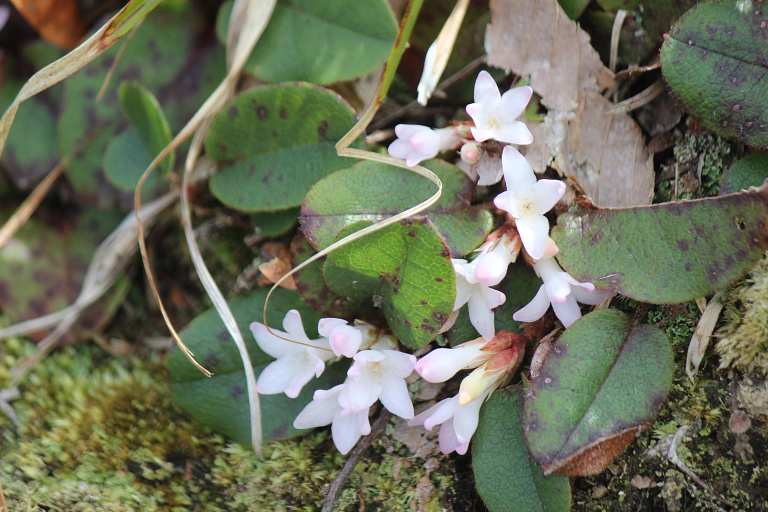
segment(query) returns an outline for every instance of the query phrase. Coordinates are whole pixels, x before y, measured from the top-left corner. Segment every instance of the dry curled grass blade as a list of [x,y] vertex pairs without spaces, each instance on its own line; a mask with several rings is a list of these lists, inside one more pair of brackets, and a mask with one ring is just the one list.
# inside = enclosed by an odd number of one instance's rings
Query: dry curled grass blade
[[[255,452],[260,456],[262,440],[260,406],[253,369],[244,339],[226,301],[207,268],[194,239],[187,196],[188,180],[200,153],[208,126],[213,117],[233,95],[241,72],[252,50],[270,19],[276,0],[257,2],[246,0],[236,0],[233,10],[233,17],[237,17],[237,23],[230,23],[227,54],[232,58],[226,77],[182,130],[153,161],[139,180],[135,193],[135,212],[139,209],[142,186],[148,176],[166,156],[185,140],[195,134],[186,160],[182,189],[182,220],[188,245],[196,271],[206,291],[238,348],[245,369],[250,408],[252,443]],[[139,231],[139,242],[142,258],[149,283],[167,326],[178,346],[195,366],[208,377],[212,374],[194,359],[194,355],[184,344],[169,318],[157,289],[147,255],[146,245],[140,219],[137,212]]]
[[160,0],[132,0],[108,22],[88,39],[69,53],[36,73],[26,82],[0,120],[0,153],[1,155],[9,133],[20,104],[26,100],[66,78],[79,70],[97,57],[123,36],[140,21],[158,4]]

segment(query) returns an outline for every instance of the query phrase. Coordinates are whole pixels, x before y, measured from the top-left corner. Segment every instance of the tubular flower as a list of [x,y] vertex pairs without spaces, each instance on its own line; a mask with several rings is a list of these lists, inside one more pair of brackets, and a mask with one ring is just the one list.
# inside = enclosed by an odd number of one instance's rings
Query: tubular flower
[[499,89],[490,74],[481,70],[475,83],[474,94],[475,103],[466,106],[466,111],[477,126],[471,129],[473,137],[480,142],[491,139],[512,144],[530,144],[534,138],[523,122],[516,120],[526,107],[531,97],[533,91],[531,87],[526,86],[514,88],[501,95]]
[[562,181],[556,180],[537,180],[532,168],[525,158],[514,148],[507,146],[502,153],[502,163],[506,184],[508,190],[498,195],[494,200],[494,204],[499,208],[506,211],[514,218],[523,245],[530,256],[534,259],[540,259],[544,255],[547,244],[549,229],[549,223],[544,214],[550,210],[565,193],[566,187]]
[[444,382],[451,378],[460,370],[478,367],[501,352],[508,348],[515,338],[509,331],[500,331],[493,339],[489,341],[481,337],[464,343],[452,348],[438,348],[428,353],[416,363],[415,369],[424,380],[433,383]]
[[292,341],[287,341],[270,333],[264,325],[258,322],[253,322],[250,327],[259,346],[263,351],[277,359],[263,370],[258,379],[256,387],[258,392],[262,394],[274,394],[283,392],[291,398],[296,398],[305,384],[314,376],[320,377],[324,369],[325,362],[335,357],[326,338],[310,340],[304,330],[300,315],[297,310],[291,310],[286,315],[283,322],[284,331],[272,330],[278,335]]
[[407,166],[412,167],[424,160],[435,157],[440,151],[453,149],[461,145],[460,127],[452,127],[434,130],[424,126],[402,124],[396,126],[395,132],[398,138],[389,146],[388,151],[390,155],[396,158],[405,159]]
[[554,258],[535,260],[533,267],[536,273],[545,281],[532,301],[513,315],[513,319],[524,322],[532,322],[542,317],[546,312],[551,304],[556,315],[567,329],[572,324],[582,316],[577,301],[584,304],[597,305],[616,294],[606,290],[596,290],[592,283],[581,283],[577,281],[569,274],[563,271]]

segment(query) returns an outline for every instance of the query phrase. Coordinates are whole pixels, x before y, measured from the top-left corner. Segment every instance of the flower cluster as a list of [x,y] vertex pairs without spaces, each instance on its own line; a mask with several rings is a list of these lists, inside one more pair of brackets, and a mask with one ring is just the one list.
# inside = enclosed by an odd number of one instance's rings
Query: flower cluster
[[[563,197],[567,186],[560,180],[538,179],[528,161],[514,146],[506,145],[502,149],[498,180],[504,178],[506,189],[495,197],[493,204],[508,215],[506,224],[490,235],[469,259],[452,259],[457,284],[453,318],[467,304],[470,321],[481,337],[452,348],[437,348],[420,359],[397,349],[397,340],[372,326],[358,321],[351,325],[339,318],[323,318],[318,325],[319,339],[307,337],[298,312],[292,310],[284,317],[284,331],[271,331],[256,321],[251,326],[258,345],[276,359],[260,374],[256,388],[261,394],[282,393],[295,398],[312,377],[321,375],[327,362],[341,358],[352,359],[345,382],[328,390],[318,390],[293,424],[298,429],[331,424],[333,441],[342,453],[348,453],[362,435],[370,434],[369,411],[377,400],[393,414],[429,429],[441,424],[439,438],[441,451],[465,453],[478,424],[480,407],[495,389],[505,384],[522,360],[526,338],[504,330],[496,332],[494,310],[506,302],[505,294],[494,288],[504,280],[509,267],[521,253],[543,282],[533,301],[512,315],[516,321],[535,322],[551,307],[566,329],[581,317],[580,303],[596,305],[612,297],[614,293],[596,289],[592,283],[578,281],[560,267],[555,257],[559,249],[549,235],[548,214]],[[412,166],[443,151],[460,149],[461,162],[472,170],[483,154],[483,142],[490,139],[509,144],[523,145],[532,143],[531,131],[517,117],[524,111],[532,95],[531,87],[519,87],[501,94],[490,75],[481,71],[475,85],[475,102],[465,108],[474,122],[435,130],[423,126],[399,124],[395,130],[398,138],[389,146],[389,153]],[[458,392],[415,416],[405,380],[415,371],[427,382],[444,382],[463,370],[472,370],[462,381]]]
[[354,362],[348,371],[348,378],[344,383],[329,390],[317,390],[312,400],[294,421],[295,428],[307,428],[332,424],[332,437],[338,449],[346,454],[361,436],[370,433],[368,418],[369,408],[379,399],[390,412],[406,419],[413,419],[414,413],[404,379],[412,373],[417,359],[413,356],[396,350],[396,342],[392,336],[382,335],[371,325],[358,321],[349,326],[346,320],[335,318],[324,318],[319,321],[318,331],[323,337],[311,341],[304,330],[300,315],[296,310],[290,310],[283,321],[284,331],[271,331],[263,324],[255,321],[250,325],[259,348],[276,359],[263,370],[257,382],[257,391],[262,394],[284,393],[291,398],[296,398],[305,384],[314,376],[319,377],[324,370],[326,362],[341,356],[352,358]]

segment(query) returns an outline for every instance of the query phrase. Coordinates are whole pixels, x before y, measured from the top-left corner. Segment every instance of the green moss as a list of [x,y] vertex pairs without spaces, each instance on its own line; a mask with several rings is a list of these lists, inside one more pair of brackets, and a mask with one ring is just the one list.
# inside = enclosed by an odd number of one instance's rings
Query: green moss
[[[654,199],[654,203],[713,196],[717,195],[723,172],[735,159],[732,153],[732,143],[711,134],[699,135],[686,134],[683,139],[679,140],[674,147],[675,164],[667,166],[662,166],[660,175],[657,181]],[[676,189],[678,197],[674,197]]]
[[743,281],[729,290],[725,302],[723,316],[726,323],[716,334],[720,339],[716,346],[716,351],[721,357],[721,368],[735,367],[761,376],[768,376],[768,258],[764,257],[751,271]]
[[[22,397],[13,403],[22,424],[15,434],[8,419],[0,416],[0,478],[11,510],[143,512],[199,510],[244,512],[255,511],[317,511],[324,492],[347,459],[334,448],[327,429],[318,430],[297,439],[267,444],[263,462],[248,448],[232,443],[195,423],[175,406],[164,380],[162,358],[153,353],[117,361],[97,347],[82,345],[59,349],[39,364],[20,386]],[[359,510],[361,498],[371,510],[410,510],[427,473],[420,461],[407,460],[405,448],[389,439],[376,442],[342,497],[342,509]],[[0,388],[9,384],[8,370],[21,358],[35,351],[32,343],[10,339],[0,347]],[[426,477],[434,488],[428,505],[437,511],[453,475],[450,465],[439,465]]]

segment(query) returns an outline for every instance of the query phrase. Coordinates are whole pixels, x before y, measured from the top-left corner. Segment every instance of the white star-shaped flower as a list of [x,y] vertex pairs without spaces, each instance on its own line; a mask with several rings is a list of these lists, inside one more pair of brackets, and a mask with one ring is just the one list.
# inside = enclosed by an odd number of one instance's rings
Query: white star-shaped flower
[[416,362],[415,356],[394,350],[367,350],[357,353],[354,357],[354,363],[348,372],[349,382],[348,393],[339,396],[339,403],[347,414],[356,413],[371,406],[378,399],[391,413],[406,419],[412,418],[414,414],[405,379],[412,373]]
[[411,167],[426,159],[433,158],[441,151],[457,148],[461,143],[460,130],[456,127],[452,127],[434,130],[425,126],[401,124],[396,126],[395,131],[398,138],[389,146],[388,151],[391,156],[405,160],[407,166]]
[[547,244],[549,229],[549,223],[544,214],[553,208],[565,192],[566,186],[561,180],[537,180],[532,168],[525,158],[514,148],[507,146],[502,153],[502,164],[507,190],[496,197],[493,202],[497,207],[508,212],[515,220],[517,229],[525,249],[533,259],[540,259],[544,254]]
[[522,322],[531,322],[539,319],[545,314],[551,304],[556,315],[567,329],[572,324],[582,316],[578,303],[598,305],[616,294],[607,290],[597,290],[593,284],[588,282],[580,283],[562,269],[554,258],[535,260],[533,267],[536,272],[544,282],[531,302],[513,315],[513,319]]
[[528,86],[514,88],[501,95],[496,83],[488,72],[481,70],[475,83],[474,94],[475,103],[466,106],[466,111],[477,126],[471,129],[473,137],[480,142],[491,139],[512,144],[531,144],[533,136],[524,123],[516,120],[526,107],[531,97],[533,90]]
[[305,384],[311,379],[313,375],[319,377],[324,370],[325,362],[335,357],[327,339],[310,340],[304,330],[300,314],[295,310],[291,310],[286,315],[283,322],[283,326],[286,332],[272,329],[276,334],[294,342],[288,341],[271,334],[263,324],[258,322],[253,322],[250,327],[260,348],[269,355],[277,359],[263,370],[259,376],[256,387],[258,392],[262,394],[274,394],[283,392],[291,398],[296,398]]

